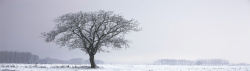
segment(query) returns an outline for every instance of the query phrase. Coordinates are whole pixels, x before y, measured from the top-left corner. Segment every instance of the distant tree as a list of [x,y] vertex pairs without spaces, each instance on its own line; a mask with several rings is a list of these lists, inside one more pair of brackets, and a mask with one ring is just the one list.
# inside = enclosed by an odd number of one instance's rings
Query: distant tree
[[[123,16],[119,15],[120,14],[115,14],[111,11],[107,11],[99,10],[101,11],[93,12],[85,12],[69,13],[61,16],[54,20],[57,23],[55,28],[51,31],[47,33],[42,33],[44,38],[46,42],[52,42],[52,41],[60,45],[61,46],[66,46],[70,47],[70,49],[78,48],[83,51],[87,53],[89,55],[90,59],[91,68],[96,68],[96,65],[94,61],[94,56],[97,52],[106,51],[103,47],[112,47],[115,49],[119,49],[123,47],[128,47],[128,43],[129,41],[124,38],[124,35],[132,31],[140,31],[140,27],[139,29],[136,21],[132,19],[130,20],[124,19]],[[55,37],[58,36],[58,38]]]
[[6,62],[9,63],[11,62],[11,56],[12,58],[11,52],[7,52],[5,56],[6,58]]
[[198,59],[200,60],[196,60],[196,64],[199,65],[228,65],[229,63],[229,61],[222,59]]
[[164,65],[193,65],[196,63],[194,61],[188,60],[183,60],[169,59],[162,59],[155,61],[155,64]]
[[5,61],[5,56],[4,58],[5,54],[2,50],[2,53],[0,50],[0,63],[4,63]]
[[196,61],[196,65],[202,65],[202,61],[198,60]]
[[39,56],[35,55],[34,54],[32,61],[32,63],[37,63],[39,59]]
[[25,63],[25,52],[21,52],[20,55],[21,56],[20,59],[20,63]]

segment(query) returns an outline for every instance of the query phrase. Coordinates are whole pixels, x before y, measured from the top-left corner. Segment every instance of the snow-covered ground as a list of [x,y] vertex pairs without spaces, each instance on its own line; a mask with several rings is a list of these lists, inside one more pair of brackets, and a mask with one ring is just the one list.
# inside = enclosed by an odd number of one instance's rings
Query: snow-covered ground
[[207,66],[185,65],[177,65],[173,66],[167,65],[128,65],[110,64],[98,64],[99,68],[95,69],[91,69],[90,70],[89,65],[83,65],[65,64],[0,64],[0,71],[250,71],[250,66]]

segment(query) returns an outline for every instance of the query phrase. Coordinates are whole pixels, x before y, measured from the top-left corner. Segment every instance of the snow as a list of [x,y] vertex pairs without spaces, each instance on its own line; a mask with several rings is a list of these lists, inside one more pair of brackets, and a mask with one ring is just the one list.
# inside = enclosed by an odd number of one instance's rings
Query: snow
[[111,64],[98,64],[99,68],[95,69],[92,69],[88,67],[91,66],[86,64],[82,65],[66,64],[0,64],[0,71],[250,71],[250,66],[206,66],[188,65],[129,65]]

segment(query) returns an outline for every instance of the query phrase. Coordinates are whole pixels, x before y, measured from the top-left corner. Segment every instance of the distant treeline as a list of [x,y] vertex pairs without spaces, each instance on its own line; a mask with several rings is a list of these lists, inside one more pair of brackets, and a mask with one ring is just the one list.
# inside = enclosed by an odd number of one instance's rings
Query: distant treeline
[[228,60],[222,59],[200,59],[195,61],[189,60],[183,60],[169,59],[162,59],[155,61],[154,64],[161,65],[249,65],[245,63],[234,64],[230,64]]
[[[81,58],[74,58],[67,61],[61,60],[56,59],[47,57],[48,58],[42,59],[40,59],[39,56],[35,55],[31,54],[33,53],[28,52],[24,52],[8,51],[0,51],[0,63],[35,63],[50,64],[89,64],[89,60],[84,60]],[[103,64],[104,62],[100,60],[96,60],[96,63],[99,64]]]
[[[63,60],[60,60],[52,58],[46,57],[48,58],[42,59],[40,59],[38,63],[41,63],[52,64],[50,63],[55,64],[90,64],[89,60],[84,60],[81,58],[73,58],[67,61]],[[98,64],[104,64],[104,62],[100,60],[96,60],[94,61]]]
[[4,51],[0,51],[0,63],[35,63],[39,61],[39,57],[36,55],[34,55],[28,52],[16,52]]

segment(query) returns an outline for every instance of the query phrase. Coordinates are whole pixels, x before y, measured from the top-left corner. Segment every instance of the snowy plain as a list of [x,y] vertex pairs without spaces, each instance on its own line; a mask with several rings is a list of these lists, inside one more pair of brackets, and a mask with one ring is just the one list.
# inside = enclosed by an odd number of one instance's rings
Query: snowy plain
[[95,69],[92,69],[88,67],[91,65],[85,64],[81,65],[67,64],[0,64],[0,71],[250,71],[250,66],[226,66],[228,65],[222,66],[208,66],[186,65],[129,65],[111,64],[98,64],[99,68]]

